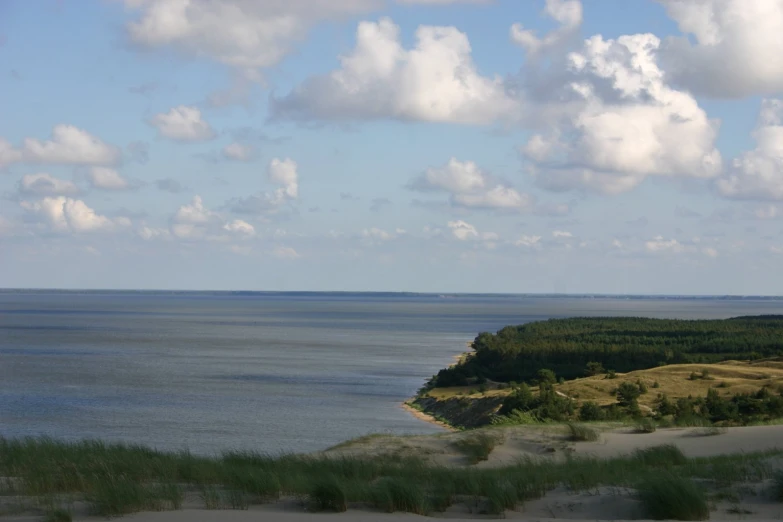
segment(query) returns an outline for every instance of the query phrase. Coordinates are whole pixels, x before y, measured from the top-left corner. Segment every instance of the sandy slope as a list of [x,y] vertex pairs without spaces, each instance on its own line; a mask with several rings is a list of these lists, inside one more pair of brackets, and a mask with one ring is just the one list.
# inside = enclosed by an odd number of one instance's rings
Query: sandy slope
[[[783,449],[783,426],[767,426],[732,428],[725,434],[706,436],[698,429],[662,429],[650,434],[632,433],[628,428],[605,431],[598,442],[573,443],[566,440],[563,428],[556,426],[520,427],[488,430],[503,440],[492,453],[488,461],[480,463],[479,467],[493,467],[509,465],[521,458],[558,459],[570,454],[610,458],[630,453],[637,449],[665,444],[676,444],[687,456],[694,457]],[[257,521],[262,522],[315,522],[321,520],[368,521],[394,521],[423,520],[429,518],[400,513],[390,514],[354,510],[341,514],[317,514],[304,512],[302,506],[289,499],[273,505],[253,506],[247,511],[224,510],[214,511],[199,509],[200,501],[191,498],[182,511],[134,514],[122,519],[135,522],[233,522]],[[563,489],[552,491],[543,498],[525,503],[523,511],[506,512],[506,518],[522,520],[640,520],[643,514],[632,492],[617,488],[602,488],[598,491],[576,494]],[[394,453],[420,456],[434,464],[458,467],[467,465],[463,456],[455,449],[453,442],[461,437],[472,436],[471,431],[424,436],[399,437],[389,436],[368,437],[324,453],[328,455],[370,455]],[[714,505],[711,520],[783,520],[783,503],[770,499],[767,484],[748,484],[741,501]],[[471,515],[465,506],[459,505],[438,516],[454,520],[473,520],[492,517]],[[39,521],[40,517],[0,517],[1,522]],[[76,517],[75,520],[102,520],[94,517]]]

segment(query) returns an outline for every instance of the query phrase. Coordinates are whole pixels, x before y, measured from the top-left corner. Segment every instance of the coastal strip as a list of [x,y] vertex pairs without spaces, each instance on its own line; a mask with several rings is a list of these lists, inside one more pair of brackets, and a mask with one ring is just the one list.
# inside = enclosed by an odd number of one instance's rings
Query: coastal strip
[[448,431],[453,432],[459,431],[457,429],[442,421],[437,419],[435,416],[428,414],[414,407],[407,401],[401,404],[402,408],[416,418],[420,420],[440,427]]
[[[419,420],[432,424],[453,432],[458,430],[458,429],[432,415],[427,413],[412,405],[414,400],[418,397],[413,397],[403,402],[401,406],[403,409]],[[469,350],[455,355],[452,358],[452,364],[448,366],[450,368],[463,362],[466,358],[472,354],[472,346],[473,342],[472,340],[465,343]]]

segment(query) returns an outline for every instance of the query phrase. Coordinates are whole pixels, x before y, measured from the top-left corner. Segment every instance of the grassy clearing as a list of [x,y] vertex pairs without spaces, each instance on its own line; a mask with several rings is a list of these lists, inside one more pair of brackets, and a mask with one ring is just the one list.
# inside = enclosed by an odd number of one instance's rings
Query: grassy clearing
[[709,508],[704,491],[691,480],[670,474],[659,474],[645,477],[638,488],[639,496],[644,508],[650,517],[657,520],[672,520],[697,521],[709,519]]
[[476,464],[482,461],[488,460],[489,456],[496,446],[502,443],[503,439],[502,435],[498,433],[481,432],[462,437],[453,443],[454,447],[464,455],[470,464]]
[[601,434],[596,430],[581,424],[569,423],[567,425],[568,434],[567,435],[569,440],[573,441],[590,442],[599,440]]
[[[181,508],[185,493],[202,498],[204,507],[212,509],[247,509],[249,505],[276,501],[280,496],[300,498],[314,510],[340,511],[354,504],[372,505],[381,510],[426,514],[443,511],[455,503],[466,503],[478,512],[501,514],[503,510],[519,506],[560,486],[575,492],[593,491],[600,486],[631,488],[640,487],[640,478],[675,475],[726,488],[738,483],[757,483],[776,477],[769,460],[783,452],[696,459],[687,459],[673,445],[652,448],[621,458],[607,460],[571,457],[565,460],[530,459],[502,468],[449,468],[426,465],[419,457],[375,456],[371,458],[340,456],[272,456],[254,453],[229,453],[213,458],[200,457],[185,453],[164,453],[137,446],[109,445],[97,442],[65,443],[46,439],[0,440],[0,476],[15,478],[14,487],[18,494],[46,498],[68,498],[87,501],[98,516],[116,516],[142,510],[168,510]],[[488,454],[497,438],[476,444],[476,454]],[[486,436],[497,436],[490,431]]]

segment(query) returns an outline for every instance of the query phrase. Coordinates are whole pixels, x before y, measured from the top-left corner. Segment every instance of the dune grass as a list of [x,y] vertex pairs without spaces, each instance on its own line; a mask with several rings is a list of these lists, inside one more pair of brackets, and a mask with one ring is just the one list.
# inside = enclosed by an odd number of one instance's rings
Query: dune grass
[[[642,477],[675,474],[724,487],[738,482],[760,482],[775,476],[768,459],[783,452],[695,459],[687,459],[674,447],[650,448],[625,457],[608,460],[582,457],[570,457],[563,461],[551,459],[527,459],[502,468],[453,468],[428,465],[420,458],[389,455],[369,458],[343,456],[291,455],[274,456],[245,452],[226,453],[218,457],[200,457],[185,452],[165,453],[138,446],[107,444],[93,441],[70,443],[38,438],[10,440],[0,438],[0,476],[14,477],[17,494],[41,498],[61,496],[87,501],[96,515],[116,516],[136,511],[180,509],[185,494],[202,499],[204,507],[215,509],[247,509],[249,505],[275,501],[282,496],[298,498],[320,510],[338,511],[353,504],[371,505],[380,510],[427,514],[443,511],[455,503],[469,503],[481,512],[500,514],[504,510],[519,506],[561,486],[575,492],[593,491],[600,486],[635,488]],[[484,442],[482,453],[492,444]]]
[[779,471],[775,474],[773,482],[774,492],[774,497],[779,501],[783,502],[783,471]]
[[565,426],[567,426],[569,440],[573,441],[590,442],[599,440],[600,434],[597,430],[581,424],[569,423]]
[[648,417],[644,417],[636,421],[634,425],[634,432],[639,433],[646,434],[653,433],[657,430],[657,426],[656,422],[652,419]]
[[704,491],[690,479],[677,476],[667,473],[646,476],[638,487],[639,497],[647,514],[655,520],[672,520],[697,521],[709,519],[710,512]]
[[468,435],[461,438],[453,443],[454,447],[464,455],[470,464],[476,464],[482,461],[488,460],[490,454],[499,443],[502,443],[502,436],[498,433],[477,432],[477,433]]

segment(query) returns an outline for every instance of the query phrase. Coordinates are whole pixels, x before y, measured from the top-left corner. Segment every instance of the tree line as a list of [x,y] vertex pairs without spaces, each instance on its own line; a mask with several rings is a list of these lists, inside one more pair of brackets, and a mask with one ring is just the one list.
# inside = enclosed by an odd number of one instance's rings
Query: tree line
[[582,377],[590,373],[589,364],[609,371],[625,373],[669,364],[714,363],[729,360],[755,360],[783,355],[783,315],[740,317],[722,320],[681,320],[620,317],[555,319],[505,327],[494,334],[481,332],[472,343],[473,353],[458,364],[440,371],[429,383],[430,387],[462,386],[490,381],[509,383],[537,383],[540,369],[548,369],[566,380]]

